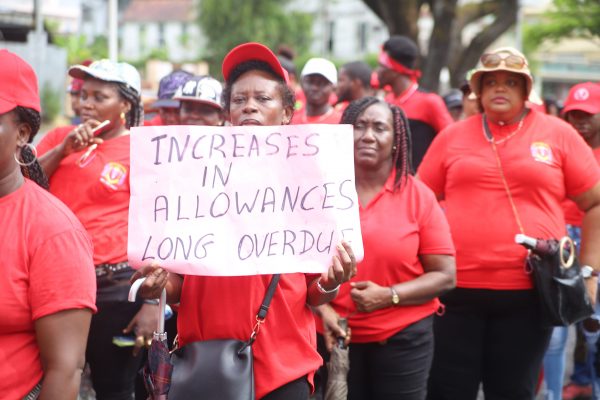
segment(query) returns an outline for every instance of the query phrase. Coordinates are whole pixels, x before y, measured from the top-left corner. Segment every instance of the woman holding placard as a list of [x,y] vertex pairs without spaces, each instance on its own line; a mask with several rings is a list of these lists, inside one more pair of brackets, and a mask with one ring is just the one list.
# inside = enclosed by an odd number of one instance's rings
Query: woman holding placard
[[[316,350],[314,318],[308,305],[318,305],[335,298],[340,284],[348,280],[355,272],[354,254],[348,244],[337,245],[338,255],[334,256],[328,272],[322,275],[294,273],[282,274],[270,307],[266,325],[260,331],[260,337],[253,343],[255,387],[256,398],[273,399],[308,399],[314,373],[323,362]],[[141,268],[131,279],[147,276],[140,294],[149,298],[157,298],[166,286],[169,302],[180,302],[178,329],[181,346],[196,341],[223,338],[246,340],[256,322],[256,314],[271,280],[272,275],[224,277],[186,276],[183,280],[178,274],[168,273],[158,266]],[[283,69],[275,55],[266,47],[257,43],[246,43],[235,48],[224,58],[223,69],[226,85],[223,94],[224,109],[232,125],[288,125],[293,113],[294,95],[288,84],[287,72]]]
[[[70,68],[69,75],[84,81],[80,96],[82,124],[74,128],[58,129],[46,135],[39,145],[40,162],[50,180],[50,191],[66,204],[77,216],[91,236],[94,246],[94,261],[98,289],[97,296],[98,313],[93,316],[86,355],[91,368],[91,378],[98,399],[129,399],[134,391],[134,383],[144,355],[139,350],[151,339],[157,316],[157,305],[139,303],[132,304],[127,301],[128,279],[133,272],[127,261],[128,211],[130,192],[129,180],[130,148],[129,128],[143,123],[140,76],[134,67],[126,63],[117,63],[107,60],[99,60],[88,66],[77,65]],[[131,347],[119,347],[119,336],[126,334],[136,336],[133,354]]]
[[427,380],[433,354],[433,314],[441,307],[437,297],[454,287],[455,277],[454,249],[447,221],[433,193],[423,184],[412,176],[409,156],[410,152],[409,126],[405,114],[398,108],[374,97],[367,97],[352,102],[344,112],[341,123],[354,125],[354,156],[356,184],[360,206],[361,227],[365,256],[359,265],[358,273],[349,284],[342,285],[339,296],[331,302],[316,308],[321,320],[317,322],[317,328],[323,335],[326,348],[331,351],[342,328],[339,323],[340,317],[346,318],[351,332],[349,349],[348,399],[375,399],[384,398],[425,399]]

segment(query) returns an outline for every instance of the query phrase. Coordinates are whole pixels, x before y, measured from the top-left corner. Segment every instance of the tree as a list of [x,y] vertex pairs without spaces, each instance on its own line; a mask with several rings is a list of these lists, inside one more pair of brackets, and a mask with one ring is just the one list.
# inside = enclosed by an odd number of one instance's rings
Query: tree
[[533,51],[546,40],[557,41],[563,38],[572,37],[577,37],[593,39],[600,39],[600,2],[597,0],[554,0],[552,8],[543,15],[541,21],[537,23],[525,26],[524,33],[524,46],[527,52]]
[[[406,35],[416,40],[419,32],[417,22],[422,7],[427,5],[434,21],[434,25],[428,47],[426,57],[422,57],[420,65],[423,74],[420,84],[429,90],[437,91],[439,87],[439,77],[442,67],[447,66],[450,73],[451,86],[456,87],[460,85],[468,70],[474,67],[483,51],[488,47],[502,34],[516,23],[518,0],[485,0],[458,5],[458,0],[409,0],[400,2],[395,0],[362,0],[386,25],[391,35],[396,34]],[[463,29],[472,24],[480,25],[481,29],[469,43],[463,44]]]
[[207,51],[205,57],[211,67],[211,71],[220,71],[220,64],[223,58],[230,49],[241,43],[249,41],[257,41],[263,43],[271,48],[275,48],[281,44],[291,45],[299,54],[305,52],[308,48],[311,39],[312,25],[312,16],[306,13],[285,11],[285,7],[290,0],[254,0],[250,1],[224,0],[200,0],[198,22],[207,39]]

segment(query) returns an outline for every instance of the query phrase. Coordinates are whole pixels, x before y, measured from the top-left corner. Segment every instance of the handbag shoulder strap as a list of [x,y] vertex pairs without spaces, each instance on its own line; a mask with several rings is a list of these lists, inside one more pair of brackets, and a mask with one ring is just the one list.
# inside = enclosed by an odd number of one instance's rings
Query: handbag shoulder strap
[[513,214],[521,234],[525,234],[524,229],[515,204],[514,200],[506,179],[495,141],[490,131],[487,121],[486,115],[482,113],[482,121],[484,133],[486,138],[491,144],[497,163],[502,181],[505,190],[509,200]]
[[280,279],[280,274],[274,274],[268,287],[264,298],[262,303],[256,316],[256,323],[254,327],[247,345],[252,345],[254,341],[255,341],[260,329],[260,327],[264,322],[277,286]]
[[273,297],[280,278],[280,274],[274,274],[268,287],[263,301],[261,305],[257,314],[257,318],[263,319],[264,320],[270,306],[271,301]]

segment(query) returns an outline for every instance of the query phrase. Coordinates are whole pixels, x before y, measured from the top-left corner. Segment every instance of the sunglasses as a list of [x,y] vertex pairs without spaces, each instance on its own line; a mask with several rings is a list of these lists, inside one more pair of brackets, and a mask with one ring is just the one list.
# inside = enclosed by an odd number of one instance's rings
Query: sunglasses
[[494,68],[499,66],[503,61],[506,68],[516,69],[520,70],[527,66],[527,62],[523,57],[516,55],[511,54],[503,57],[498,54],[492,53],[488,53],[482,55],[480,59],[481,63],[486,68]]

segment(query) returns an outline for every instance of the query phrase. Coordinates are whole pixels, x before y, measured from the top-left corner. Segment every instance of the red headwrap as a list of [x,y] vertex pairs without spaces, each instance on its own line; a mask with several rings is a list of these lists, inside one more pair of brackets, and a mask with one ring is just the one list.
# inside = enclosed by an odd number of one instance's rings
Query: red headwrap
[[409,76],[411,80],[416,82],[421,76],[421,72],[418,70],[409,69],[409,68],[391,58],[387,52],[382,49],[379,54],[378,62],[383,66],[387,68],[391,69],[401,74]]

